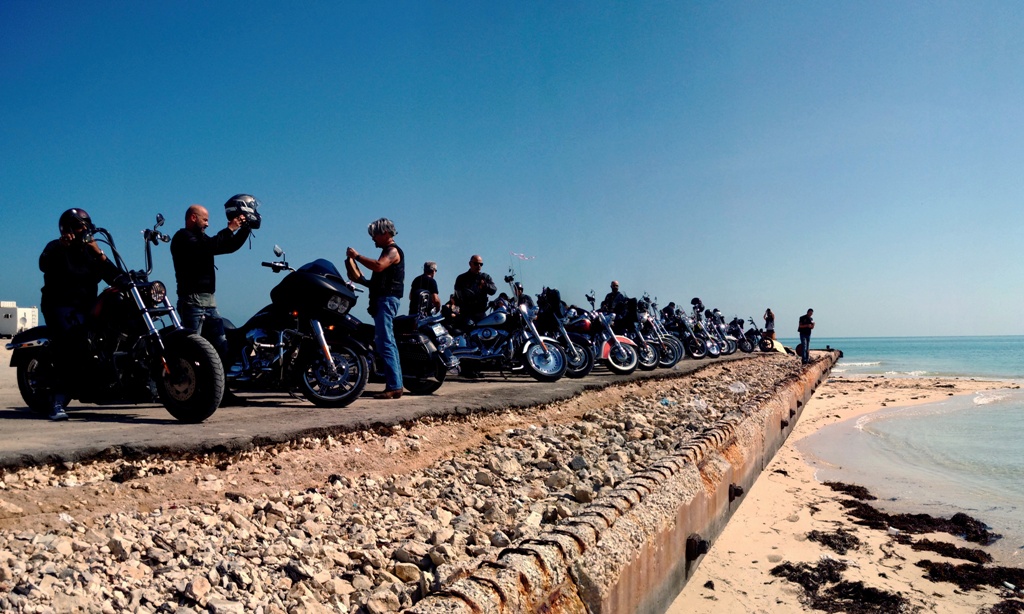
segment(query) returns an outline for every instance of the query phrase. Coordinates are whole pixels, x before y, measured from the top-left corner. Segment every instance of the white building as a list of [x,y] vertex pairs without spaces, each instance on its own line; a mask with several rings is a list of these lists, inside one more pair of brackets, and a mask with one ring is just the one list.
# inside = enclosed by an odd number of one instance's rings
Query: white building
[[38,325],[38,308],[34,306],[32,307],[17,307],[16,302],[12,301],[0,301],[0,337],[11,337],[18,332],[34,327]]

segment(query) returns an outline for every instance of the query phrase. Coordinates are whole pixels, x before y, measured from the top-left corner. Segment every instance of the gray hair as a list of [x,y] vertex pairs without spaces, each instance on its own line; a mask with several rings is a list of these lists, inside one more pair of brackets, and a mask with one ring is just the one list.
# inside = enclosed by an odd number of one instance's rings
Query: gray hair
[[385,234],[395,236],[397,232],[392,221],[387,218],[381,218],[368,225],[368,234],[372,237],[378,234]]
[[433,261],[426,261],[423,266],[424,273],[428,273],[432,271],[437,271],[437,263]]

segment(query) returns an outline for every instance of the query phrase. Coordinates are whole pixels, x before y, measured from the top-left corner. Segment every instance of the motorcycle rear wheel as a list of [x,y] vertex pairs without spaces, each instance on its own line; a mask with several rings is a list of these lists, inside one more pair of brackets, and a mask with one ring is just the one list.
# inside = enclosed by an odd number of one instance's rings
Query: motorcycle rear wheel
[[337,369],[333,375],[325,358],[318,350],[310,351],[305,363],[299,370],[299,387],[303,395],[316,406],[328,408],[339,408],[347,406],[360,396],[368,380],[369,372],[367,360],[362,354],[351,348],[343,345],[333,345],[331,349],[331,355]]
[[634,372],[637,368],[638,364],[638,355],[636,349],[632,346],[625,344],[621,344],[620,348],[611,347],[607,361],[607,366],[609,370],[618,375],[627,375]]
[[447,374],[447,370],[443,364],[438,363],[435,374],[432,376],[416,378],[407,376],[403,373],[403,385],[412,395],[426,395],[431,394],[440,388],[443,384]]
[[[591,348],[572,343],[572,348],[565,350],[567,365],[565,376],[571,378],[576,379],[583,378],[591,372],[595,363],[594,355]],[[575,360],[572,355],[572,349],[576,352],[578,357]]]
[[48,415],[52,407],[51,394],[51,388],[47,382],[46,371],[52,367],[49,361],[49,352],[45,349],[35,349],[27,358],[18,364],[16,372],[19,391],[23,399],[32,412],[42,415]]
[[657,347],[652,343],[647,343],[644,345],[638,345],[636,349],[638,356],[638,367],[640,370],[649,371],[659,367],[660,354]]
[[165,341],[165,360],[168,371],[159,366],[155,377],[157,389],[162,403],[169,413],[181,422],[192,424],[203,422],[215,412],[220,404],[224,391],[224,373],[221,361],[215,349],[208,341],[197,334],[191,334],[186,336],[173,337]]
[[523,354],[523,363],[526,370],[535,380],[543,382],[555,382],[565,374],[568,362],[565,354],[561,347],[548,341],[543,347],[539,344],[530,345]]

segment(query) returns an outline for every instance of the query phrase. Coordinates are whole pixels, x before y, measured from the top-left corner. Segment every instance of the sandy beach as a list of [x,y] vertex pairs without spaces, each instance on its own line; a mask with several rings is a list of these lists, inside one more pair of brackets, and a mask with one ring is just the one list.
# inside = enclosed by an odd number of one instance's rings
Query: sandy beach
[[[794,444],[826,425],[890,407],[941,401],[949,396],[1016,386],[1017,384],[965,379],[832,378],[815,393],[789,439],[759,478],[670,610],[671,614],[737,612],[762,613],[808,611],[804,587],[771,574],[771,570],[784,563],[817,565],[825,558],[847,563],[842,580],[863,582],[863,586],[902,595],[906,602],[904,610],[943,613],[1024,611],[1024,594],[986,587],[965,591],[951,583],[931,581],[915,563],[923,559],[960,565],[967,561],[946,558],[933,552],[915,550],[888,531],[856,525],[839,501],[851,499],[817,481],[814,469]],[[834,534],[841,529],[855,536],[861,544],[841,554],[807,537],[813,531]],[[931,539],[973,549],[979,546],[944,533],[913,535],[913,541]],[[1001,602],[1010,609],[988,609]]]

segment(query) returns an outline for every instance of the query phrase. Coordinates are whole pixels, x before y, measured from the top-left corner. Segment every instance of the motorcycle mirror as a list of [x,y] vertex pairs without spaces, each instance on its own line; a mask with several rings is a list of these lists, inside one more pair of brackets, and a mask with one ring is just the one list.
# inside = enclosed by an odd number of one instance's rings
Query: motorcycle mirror
[[284,251],[282,249],[279,245],[275,244],[273,250],[274,254],[278,257],[282,257],[284,255]]
[[158,213],[156,217],[156,227],[158,228],[162,226],[164,224],[165,220],[164,216],[160,213]]

